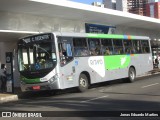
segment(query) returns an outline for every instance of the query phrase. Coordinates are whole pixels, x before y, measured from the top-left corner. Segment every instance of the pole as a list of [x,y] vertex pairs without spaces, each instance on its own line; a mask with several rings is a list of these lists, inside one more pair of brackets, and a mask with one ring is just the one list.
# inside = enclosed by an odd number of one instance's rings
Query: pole
[[10,77],[8,78],[11,78],[12,84],[12,93],[14,93],[14,81],[13,77],[14,79],[13,74],[13,53],[11,52],[6,52],[6,63],[10,64],[10,68],[9,73]]

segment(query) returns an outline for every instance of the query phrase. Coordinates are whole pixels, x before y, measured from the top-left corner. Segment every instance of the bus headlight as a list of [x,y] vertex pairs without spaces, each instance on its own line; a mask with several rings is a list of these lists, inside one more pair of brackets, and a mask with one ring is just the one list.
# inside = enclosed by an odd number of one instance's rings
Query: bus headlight
[[52,84],[56,81],[58,76],[56,75],[52,77],[48,82]]
[[47,81],[47,78],[40,78],[40,81],[43,82]]

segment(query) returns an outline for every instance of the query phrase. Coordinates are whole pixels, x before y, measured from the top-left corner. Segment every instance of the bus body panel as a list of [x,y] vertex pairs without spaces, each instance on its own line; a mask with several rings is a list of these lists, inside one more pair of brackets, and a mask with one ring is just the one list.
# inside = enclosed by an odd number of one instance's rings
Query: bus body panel
[[[116,79],[124,78],[128,77],[128,75],[129,67],[133,66],[134,67],[136,71],[136,75],[140,75],[153,69],[152,65],[151,54],[142,55],[138,54],[140,55],[130,56],[131,60],[129,64],[129,65],[124,68],[120,69],[109,70],[105,69],[104,65],[103,65],[100,63],[94,63],[96,64],[96,68],[95,66],[90,66],[91,58],[92,58],[93,62],[97,57],[77,57],[71,62],[69,66],[63,66],[60,71],[62,71],[63,77],[60,79],[63,81],[64,89],[66,88],[75,87],[79,85],[78,81],[79,79],[80,74],[85,71],[89,73],[91,81],[90,82],[91,84],[96,83],[113,80]],[[75,72],[73,75],[72,72],[72,67],[75,67]],[[70,80],[68,77],[68,76],[72,78]],[[144,58],[146,61],[148,62],[144,62]],[[145,63],[143,64],[138,64],[140,63]],[[101,72],[105,71],[104,72],[104,73]],[[98,60],[100,60],[99,58]],[[102,57],[103,59],[103,56]],[[69,74],[70,73],[72,74]]]
[[[59,41],[57,40],[58,36],[76,38],[76,37],[89,38],[95,38],[100,39],[107,38],[111,38],[120,39],[118,38],[129,40],[127,39],[138,40],[149,40],[149,38],[148,37],[138,36],[118,35],[112,35],[96,34],[76,33],[53,33],[54,37],[55,47],[56,51],[57,63],[56,67],[49,73],[48,74],[52,74],[53,77],[49,78],[45,78],[48,79],[44,82],[32,84],[21,84],[22,91],[31,91],[33,86],[41,86],[41,90],[62,89],[70,88],[79,86],[79,77],[82,72],[87,72],[89,75],[91,84],[96,83],[113,80],[116,79],[124,78],[128,77],[128,72],[130,67],[134,67],[136,72],[136,75],[139,75],[149,71],[153,69],[152,60],[152,55],[150,51],[150,53],[142,54],[127,54],[119,55],[101,56],[103,55],[95,56],[91,56],[79,57],[77,56],[73,58],[70,62],[63,66],[59,64],[60,62],[59,50],[58,45]],[[56,74],[53,74],[53,70]],[[51,79],[54,78],[54,80]]]

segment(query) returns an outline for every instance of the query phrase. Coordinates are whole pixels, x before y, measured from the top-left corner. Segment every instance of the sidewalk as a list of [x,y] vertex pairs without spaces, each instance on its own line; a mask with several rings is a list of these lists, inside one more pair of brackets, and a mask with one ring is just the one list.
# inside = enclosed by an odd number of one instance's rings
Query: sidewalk
[[151,75],[160,74],[160,68],[154,68],[153,70],[148,72],[148,73],[143,74],[139,76],[137,76],[137,78],[140,77],[150,76]]
[[3,103],[7,102],[16,101],[18,100],[18,95],[14,94],[4,93],[0,93],[0,104]]
[[4,93],[0,93],[0,104],[3,103],[15,101],[18,101],[18,95],[22,94],[21,93],[20,88],[15,88],[14,91],[14,93],[7,93],[9,92]]
[[[18,101],[18,96],[22,94],[20,90],[20,88],[15,88],[14,90],[14,94],[10,93],[0,93],[0,104],[3,103],[15,101]],[[154,69],[146,74],[139,76],[136,77],[141,77],[148,76],[156,74],[160,74],[160,69],[156,68],[154,68]]]

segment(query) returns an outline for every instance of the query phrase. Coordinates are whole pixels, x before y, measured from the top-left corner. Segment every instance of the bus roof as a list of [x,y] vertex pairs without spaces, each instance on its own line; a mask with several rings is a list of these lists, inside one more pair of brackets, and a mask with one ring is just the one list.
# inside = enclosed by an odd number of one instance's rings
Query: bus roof
[[95,38],[107,38],[111,39],[109,38],[118,39],[143,39],[141,40],[148,39],[146,40],[151,39],[149,37],[145,36],[139,36],[129,35],[125,35],[111,34],[103,34],[89,33],[65,33],[61,32],[63,33],[60,32],[59,33],[55,33],[55,35],[60,36],[72,37],[70,36],[75,37],[80,37]]
[[[74,33],[60,32],[55,32],[51,33],[54,34],[56,36],[72,37],[79,37],[94,38],[103,38],[101,39],[105,38],[112,39],[110,38],[117,39],[133,39],[137,40],[135,39],[140,40],[147,40],[145,39],[149,40],[150,38],[146,36],[141,36],[127,35],[110,34],[104,34],[90,33]],[[30,37],[35,36],[46,34],[51,34],[49,33],[39,33],[41,34],[37,34],[28,36],[21,38],[22,39]]]

